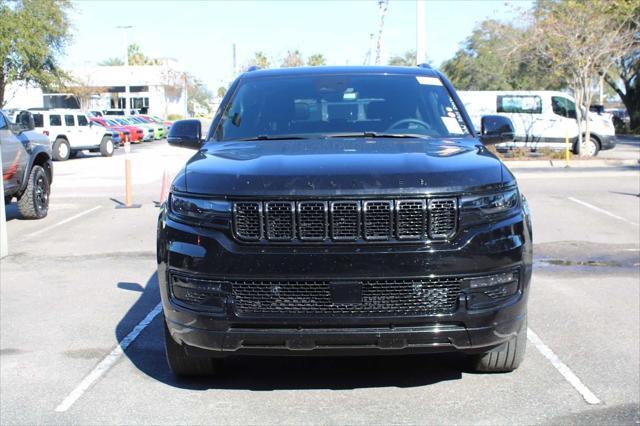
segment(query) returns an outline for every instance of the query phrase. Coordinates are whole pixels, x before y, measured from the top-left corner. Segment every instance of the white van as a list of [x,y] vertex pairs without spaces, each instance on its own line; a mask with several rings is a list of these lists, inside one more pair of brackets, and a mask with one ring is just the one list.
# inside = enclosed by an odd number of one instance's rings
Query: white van
[[78,110],[70,109],[31,109],[34,120],[35,129],[48,136],[52,144],[52,156],[54,160],[63,161],[83,150],[88,150],[92,152],[100,152],[102,156],[110,157],[113,153],[115,148],[112,133],[108,130],[91,122],[86,115]]
[[[459,91],[458,94],[465,106],[475,127],[480,129],[480,119],[482,115],[494,114],[507,116],[513,122],[516,137],[514,141],[497,145],[497,149],[505,150],[511,148],[522,147],[534,150],[545,148],[565,150],[565,138],[569,138],[572,151],[576,151],[578,136],[578,127],[575,103],[572,97],[562,92],[550,91]],[[614,127],[610,117],[590,113],[590,141],[584,141],[582,147],[583,154],[594,157],[601,150],[613,149],[616,143]]]

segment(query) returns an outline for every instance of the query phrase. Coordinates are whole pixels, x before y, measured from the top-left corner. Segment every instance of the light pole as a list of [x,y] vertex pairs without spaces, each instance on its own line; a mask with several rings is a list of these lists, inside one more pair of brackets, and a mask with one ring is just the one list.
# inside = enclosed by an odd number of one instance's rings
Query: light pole
[[419,64],[426,63],[426,47],[425,12],[425,0],[416,0],[416,63]]
[[129,76],[130,76],[129,71],[128,48],[128,43],[127,30],[134,28],[130,25],[123,25],[115,27],[118,29],[122,29],[123,33],[125,49],[124,55],[124,59],[125,79],[126,77],[125,86],[125,115],[129,115],[130,109],[129,102],[130,95]]

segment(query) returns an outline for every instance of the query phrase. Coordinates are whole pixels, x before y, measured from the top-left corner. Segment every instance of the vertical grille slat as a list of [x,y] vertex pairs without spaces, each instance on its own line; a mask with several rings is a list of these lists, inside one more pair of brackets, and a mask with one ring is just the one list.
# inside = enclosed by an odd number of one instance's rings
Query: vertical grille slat
[[257,202],[236,202],[233,209],[234,215],[234,230],[236,234],[240,239],[250,241],[259,241],[262,237],[262,210],[261,203]]
[[397,223],[396,228],[397,235],[399,239],[424,239],[426,232],[426,200],[400,200],[396,202],[396,219]]
[[363,203],[364,219],[364,235],[366,239],[373,240],[386,240],[391,238],[393,234],[393,201],[366,201]]
[[297,204],[298,220],[298,231],[300,239],[307,241],[321,241],[327,239],[328,221],[328,206],[326,202],[320,202],[310,201],[308,202],[300,202]]
[[428,225],[429,229],[429,237],[433,239],[446,239],[450,237],[455,233],[457,226],[457,203],[456,199],[451,198],[449,199],[430,199],[428,203],[429,215]]
[[357,201],[333,201],[330,206],[330,219],[331,235],[334,240],[355,240],[359,238],[360,234],[360,203]]
[[266,228],[267,239],[275,241],[289,241],[295,239],[295,228],[294,221],[295,211],[293,202],[265,202]]
[[394,200],[344,200],[324,201],[320,200],[296,201],[238,201],[233,204],[233,232],[238,239],[249,242],[261,241],[286,242],[296,240],[306,242],[345,241],[388,241],[392,240],[411,241],[443,241],[451,239],[458,230],[458,213],[457,198],[402,199]]

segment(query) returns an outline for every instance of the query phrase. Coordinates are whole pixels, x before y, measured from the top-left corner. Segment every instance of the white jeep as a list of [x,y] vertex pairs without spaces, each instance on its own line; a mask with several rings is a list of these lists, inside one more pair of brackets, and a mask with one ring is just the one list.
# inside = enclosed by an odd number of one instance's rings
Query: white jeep
[[31,109],[35,126],[35,130],[47,135],[52,143],[52,156],[54,160],[63,161],[76,156],[79,151],[86,150],[93,152],[100,152],[102,156],[109,157],[113,154],[115,147],[112,137],[112,132],[91,122],[86,115],[78,110],[68,109],[55,109],[39,110]]

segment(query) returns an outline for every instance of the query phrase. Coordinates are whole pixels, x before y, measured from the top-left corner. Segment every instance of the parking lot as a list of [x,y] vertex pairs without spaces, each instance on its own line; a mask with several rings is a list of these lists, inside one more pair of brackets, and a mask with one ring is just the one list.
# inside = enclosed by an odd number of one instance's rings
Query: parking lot
[[[7,208],[9,256],[1,260],[2,278],[0,293],[0,424],[87,424],[106,423],[191,424],[338,423],[342,424],[439,423],[634,423],[640,422],[638,407],[640,400],[640,169],[636,166],[576,168],[513,169],[533,213],[535,269],[529,306],[529,341],[525,363],[514,373],[482,375],[469,372],[462,357],[445,355],[405,357],[294,359],[251,358],[230,360],[221,378],[177,382],[165,364],[155,258],[155,230],[163,171],[173,177],[192,153],[159,141],[132,147],[133,201],[142,205],[137,209],[115,209],[124,198],[124,157],[121,149],[111,159],[92,155],[55,164],[49,216],[39,221],[20,220],[14,203]],[[624,146],[625,158],[639,158],[640,145],[632,139]]]

